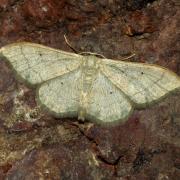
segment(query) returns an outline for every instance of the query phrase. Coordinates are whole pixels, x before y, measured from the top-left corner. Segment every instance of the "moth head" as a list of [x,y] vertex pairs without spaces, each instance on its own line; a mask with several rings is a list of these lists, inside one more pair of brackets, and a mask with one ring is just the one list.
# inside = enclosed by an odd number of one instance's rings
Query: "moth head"
[[97,63],[99,58],[95,57],[97,56],[91,55],[87,55],[89,56],[83,56],[83,61],[84,67],[91,68],[93,68],[98,67],[98,63]]

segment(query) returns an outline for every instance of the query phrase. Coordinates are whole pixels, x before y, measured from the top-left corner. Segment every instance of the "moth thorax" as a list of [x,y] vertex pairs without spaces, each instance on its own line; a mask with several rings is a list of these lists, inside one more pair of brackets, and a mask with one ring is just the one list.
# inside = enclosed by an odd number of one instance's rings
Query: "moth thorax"
[[92,55],[88,56],[85,56],[84,58],[84,62],[83,66],[88,69],[97,69],[98,67],[98,58],[96,56]]

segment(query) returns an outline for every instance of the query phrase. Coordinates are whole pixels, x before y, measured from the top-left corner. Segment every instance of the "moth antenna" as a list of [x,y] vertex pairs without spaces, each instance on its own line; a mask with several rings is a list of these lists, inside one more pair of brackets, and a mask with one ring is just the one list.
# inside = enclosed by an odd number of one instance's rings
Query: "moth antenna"
[[126,60],[131,58],[135,56],[137,54],[134,53],[129,56],[121,59],[119,60]]
[[88,52],[82,52],[78,54],[82,55],[85,54],[89,55],[93,55],[102,57],[102,58],[106,59],[107,58],[103,55],[98,53]]
[[69,42],[65,34],[64,33],[64,37],[66,44],[77,54],[81,54],[79,55],[84,54],[88,54],[95,55],[99,56],[103,58],[106,58],[104,55],[96,53],[88,52],[79,52],[74,48],[72,46]]
[[72,46],[69,42],[65,34],[64,33],[64,38],[67,45],[77,54],[79,54],[79,52],[73,47]]

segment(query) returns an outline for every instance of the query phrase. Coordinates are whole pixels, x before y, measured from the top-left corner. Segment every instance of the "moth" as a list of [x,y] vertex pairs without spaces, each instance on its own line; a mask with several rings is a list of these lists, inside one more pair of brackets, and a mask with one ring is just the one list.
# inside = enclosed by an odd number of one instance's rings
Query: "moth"
[[18,43],[15,43],[5,46],[0,49],[0,55],[9,62],[19,78],[20,78],[30,85],[37,87],[37,102],[58,117],[77,117],[82,120],[86,119],[104,124],[118,122],[122,122],[128,119],[134,108],[142,108],[160,100],[171,92],[180,89],[180,77],[169,70],[159,66],[155,65],[140,63],[129,62],[113,60],[105,58],[100,58],[92,54],[84,56],[80,54],[71,53],[51,48],[37,44],[25,42]]

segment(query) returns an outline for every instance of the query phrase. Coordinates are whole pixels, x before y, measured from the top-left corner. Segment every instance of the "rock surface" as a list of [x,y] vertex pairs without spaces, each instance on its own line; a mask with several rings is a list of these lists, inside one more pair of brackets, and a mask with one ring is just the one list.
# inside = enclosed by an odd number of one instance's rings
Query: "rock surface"
[[[112,127],[102,127],[88,122],[78,123],[77,119],[56,119],[37,107],[35,99],[35,90],[29,88],[14,78],[11,68],[1,59],[0,64],[0,179],[18,180],[59,179],[105,179],[109,180],[113,179],[130,180],[140,179],[176,180],[180,179],[180,161],[179,157],[180,151],[179,131],[180,123],[180,94],[176,93],[166,98],[162,102],[144,110],[137,110],[125,124]],[[35,42],[64,50],[71,51],[64,39],[64,34],[66,34],[72,46],[79,51],[89,51],[102,54],[108,58],[117,59],[135,52],[136,56],[132,61],[152,63],[166,67],[180,75],[180,60],[178,35],[178,22],[180,18],[179,0],[160,0],[156,1],[150,0],[127,1],[109,0],[90,1],[78,0],[31,0],[0,0],[0,46],[13,42],[26,41]]]

